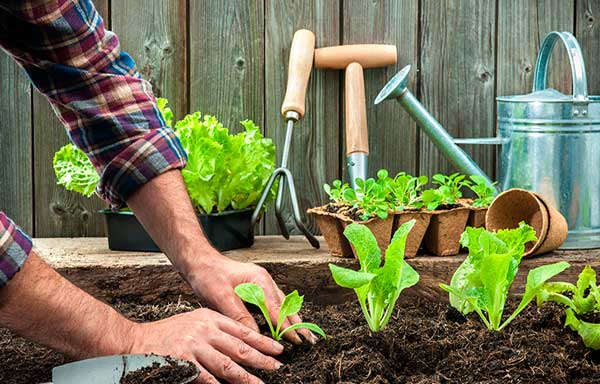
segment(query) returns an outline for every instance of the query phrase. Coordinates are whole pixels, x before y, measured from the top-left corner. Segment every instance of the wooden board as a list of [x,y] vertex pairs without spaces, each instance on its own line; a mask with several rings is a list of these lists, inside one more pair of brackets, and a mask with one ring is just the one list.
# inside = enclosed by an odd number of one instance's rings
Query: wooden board
[[[191,297],[193,293],[173,269],[168,259],[161,253],[127,252],[108,251],[106,238],[35,239],[34,243],[40,255],[51,265],[76,284],[96,296],[109,301],[119,297],[132,297],[149,302],[158,298],[170,298],[176,300],[180,295]],[[333,263],[350,268],[358,268],[357,260],[330,257],[326,244],[321,250],[312,249],[303,237],[295,236],[288,242],[277,236],[257,237],[255,245],[251,248],[227,252],[228,256],[236,260],[255,263],[263,266],[271,273],[274,279],[286,292],[297,289],[309,300],[324,304],[337,303],[354,298],[352,291],[338,287],[332,280],[328,264]],[[438,288],[440,282],[449,282],[453,273],[463,260],[464,255],[450,257],[420,256],[407,261],[420,273],[420,284],[404,292],[405,297],[422,297],[436,301],[447,301],[447,294]],[[575,282],[579,273],[586,264],[600,269],[600,250],[582,251],[557,251],[544,256],[524,259],[510,293],[519,296],[523,291],[528,271],[538,266],[565,260],[573,266],[560,275],[560,280]]]
[[[432,115],[455,137],[489,137],[495,134],[494,98],[495,68],[495,21],[496,17],[495,2],[491,0],[472,0],[444,2],[445,6],[440,6],[440,2],[433,0],[423,0],[421,4],[420,75],[419,98]],[[427,136],[421,132],[420,137],[420,174],[431,176],[436,173],[451,173],[456,171],[443,156]],[[481,167],[484,171],[491,175],[494,167],[494,152],[493,147],[471,146],[464,148]]]
[[[310,78],[306,99],[306,114],[294,129],[290,155],[289,168],[293,174],[301,211],[326,201],[327,199],[322,187],[324,183],[340,177],[340,136],[339,132],[340,110],[340,71],[313,70]],[[304,28],[313,31],[316,36],[316,46],[320,47],[340,44],[340,0],[312,0],[308,1],[276,0],[267,0],[265,4],[266,9],[265,52],[265,134],[276,142],[278,164],[281,159],[285,140],[286,126],[281,116],[280,110],[286,88],[289,51],[294,31]],[[300,233],[296,230],[289,202],[289,194],[285,194],[284,217],[287,228],[293,233]],[[280,233],[273,214],[274,209],[270,209],[266,217],[266,233]],[[318,228],[314,219],[309,216],[305,221],[310,231],[317,232]]]
[[577,28],[576,32],[578,40],[582,48],[586,66],[586,71],[588,83],[588,91],[590,95],[600,95],[600,71],[597,69],[600,68],[600,2],[593,0],[578,0],[576,14],[577,18],[575,21]]
[[[34,180],[35,236],[104,236],[104,224],[101,217],[95,211],[104,208],[104,204],[98,197],[94,196],[90,199],[73,192],[67,191],[61,186],[56,185],[56,178],[52,166],[52,160],[55,152],[61,147],[69,142],[64,127],[57,117],[44,96],[35,90],[32,96],[33,122]],[[108,8],[108,0],[98,0],[94,2],[98,9],[105,13]],[[100,13],[102,17],[107,18],[106,14]]]
[[[500,0],[498,4],[498,48],[497,95],[513,95],[530,93],[532,88],[535,66],[541,41],[550,31],[568,31],[573,32],[574,24],[574,0],[554,0],[539,2],[534,0],[519,2],[509,0]],[[563,47],[557,46],[553,52],[550,67],[549,86],[566,93],[571,93],[571,73],[568,58]]]
[[234,133],[243,130],[239,122],[246,119],[250,119],[263,128],[264,121],[264,6],[262,1],[252,0],[238,0],[232,1],[208,0],[208,1],[190,1],[190,111],[198,111],[215,116]]
[[160,1],[128,0],[126,1],[113,1],[111,5],[112,29],[119,37],[123,50],[129,53],[136,62],[137,68],[143,77],[151,83],[155,96],[169,98],[169,105],[173,111],[175,119],[181,119],[188,111],[187,87],[188,73],[186,54],[187,41],[186,18],[186,0],[164,0]]
[[[376,96],[389,79],[405,66],[410,64],[412,68],[408,86],[413,92],[417,89],[416,85],[418,62],[418,0],[397,0],[375,1],[349,0],[343,2],[343,44],[389,44],[396,45],[398,52],[398,63],[393,66],[365,70],[365,87],[367,115],[369,130],[369,177],[375,177],[377,170],[384,168],[394,174],[402,170],[413,175],[417,170],[416,124],[396,101],[388,101],[376,107],[373,103]],[[345,164],[346,155],[344,147],[341,162],[344,179],[348,179],[347,168]],[[341,131],[340,144],[345,145],[345,135],[343,125]]]
[[0,72],[2,76],[0,83],[0,114],[2,122],[0,130],[0,211],[3,211],[28,233],[33,233],[33,197],[32,166],[32,134],[30,97],[31,93],[31,86],[23,71],[8,54],[1,52],[0,57]]

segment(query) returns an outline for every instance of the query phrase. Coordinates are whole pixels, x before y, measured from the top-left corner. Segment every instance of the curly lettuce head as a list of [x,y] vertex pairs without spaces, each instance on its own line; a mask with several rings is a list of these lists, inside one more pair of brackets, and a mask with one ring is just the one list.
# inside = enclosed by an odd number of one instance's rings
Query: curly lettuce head
[[72,144],[68,144],[59,149],[55,154],[53,160],[53,166],[57,180],[57,184],[64,186],[68,190],[77,192],[89,198],[95,192],[96,186],[100,178],[96,170],[86,155],[80,150]]

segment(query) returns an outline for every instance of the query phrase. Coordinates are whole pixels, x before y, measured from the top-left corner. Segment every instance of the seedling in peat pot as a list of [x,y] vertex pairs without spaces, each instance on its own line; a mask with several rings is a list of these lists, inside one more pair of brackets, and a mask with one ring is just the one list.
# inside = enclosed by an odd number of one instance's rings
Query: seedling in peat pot
[[579,275],[576,285],[566,282],[547,282],[537,294],[537,302],[539,306],[544,302],[552,301],[565,306],[566,317],[565,322],[565,326],[578,333],[587,347],[596,350],[600,350],[600,324],[587,322],[579,319],[577,316],[600,312],[600,291],[596,283],[596,272],[588,264]]
[[341,180],[334,180],[331,186],[328,184],[324,184],[323,188],[332,202],[352,206],[355,202],[351,200],[357,198],[354,192],[347,182],[343,184]]
[[423,204],[420,194],[422,187],[428,183],[428,178],[425,176],[414,177],[403,172],[399,172],[396,176],[388,185],[389,193],[389,198],[396,211],[401,211],[405,209],[420,209],[423,205]]
[[258,306],[262,313],[268,325],[273,338],[278,341],[281,340],[284,334],[289,331],[301,328],[306,328],[318,334],[326,339],[326,333],[319,327],[312,323],[300,323],[294,324],[282,330],[281,327],[285,319],[289,316],[297,314],[301,309],[303,302],[303,296],[299,295],[297,290],[295,290],[284,298],[280,308],[279,316],[276,328],[273,326],[266,303],[264,291],[260,286],[252,283],[244,283],[235,287],[234,291],[245,302]]
[[451,305],[465,315],[475,311],[480,317],[489,330],[500,331],[510,323],[536,296],[548,280],[570,267],[569,263],[562,262],[541,266],[531,270],[528,275],[524,294],[518,306],[508,319],[501,323],[503,313],[509,290],[518,271],[518,268],[525,250],[525,244],[536,239],[535,231],[532,227],[521,222],[517,229],[501,230],[496,233],[480,228],[467,227],[461,238],[461,244],[469,250],[468,256],[455,272],[452,278],[450,285],[440,284],[441,288],[448,292]]
[[386,170],[379,170],[377,174],[377,180],[370,178],[364,180],[360,178],[356,178],[355,182],[357,187],[357,191],[352,191],[349,195],[353,192],[355,196],[356,206],[363,211],[361,218],[363,220],[367,220],[372,217],[378,217],[381,219],[386,219],[389,213],[390,207],[387,197],[389,177]]
[[428,210],[435,210],[441,206],[452,206],[457,204],[462,195],[461,188],[470,185],[469,181],[465,180],[465,176],[455,172],[454,174],[447,176],[440,174],[433,175],[433,183],[439,186],[438,188],[425,190],[421,196],[423,203]]
[[491,186],[487,183],[484,177],[476,175],[471,175],[469,179],[473,182],[467,186],[475,193],[477,197],[473,201],[473,207],[482,208],[489,207],[494,199],[495,188],[494,187],[498,182],[494,182]]
[[419,275],[404,259],[404,250],[407,237],[415,223],[415,219],[401,225],[394,235],[385,253],[385,264],[381,266],[381,253],[374,235],[366,226],[354,223],[345,228],[344,234],[353,245],[360,263],[360,269],[357,271],[329,264],[335,282],[342,287],[354,289],[366,320],[372,332],[379,332],[385,328],[392,314],[395,304],[403,290],[416,284],[419,279]]

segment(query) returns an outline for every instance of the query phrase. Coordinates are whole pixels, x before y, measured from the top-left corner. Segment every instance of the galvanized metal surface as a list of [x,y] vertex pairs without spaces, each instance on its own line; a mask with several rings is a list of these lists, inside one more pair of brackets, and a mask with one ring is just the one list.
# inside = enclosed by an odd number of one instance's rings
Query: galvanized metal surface
[[368,174],[368,154],[364,153],[353,153],[347,156],[347,165],[350,182],[352,188],[356,189],[356,185],[355,181],[358,177],[366,181]]

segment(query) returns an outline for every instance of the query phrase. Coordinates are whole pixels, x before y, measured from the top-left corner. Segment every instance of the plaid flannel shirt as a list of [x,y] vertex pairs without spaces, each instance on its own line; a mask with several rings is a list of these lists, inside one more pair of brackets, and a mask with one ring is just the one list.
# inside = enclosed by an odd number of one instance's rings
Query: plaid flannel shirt
[[[86,153],[101,176],[97,193],[115,208],[122,206],[129,196],[145,183],[168,170],[184,168],[186,161],[185,152],[175,134],[166,124],[157,108],[150,84],[141,78],[131,57],[120,49],[119,40],[115,34],[104,29],[104,23],[90,0],[0,0],[0,46],[6,51],[24,68],[35,87],[45,95],[65,127],[72,142]],[[4,285],[20,268],[31,249],[31,241],[2,213],[0,219],[0,286]]]

